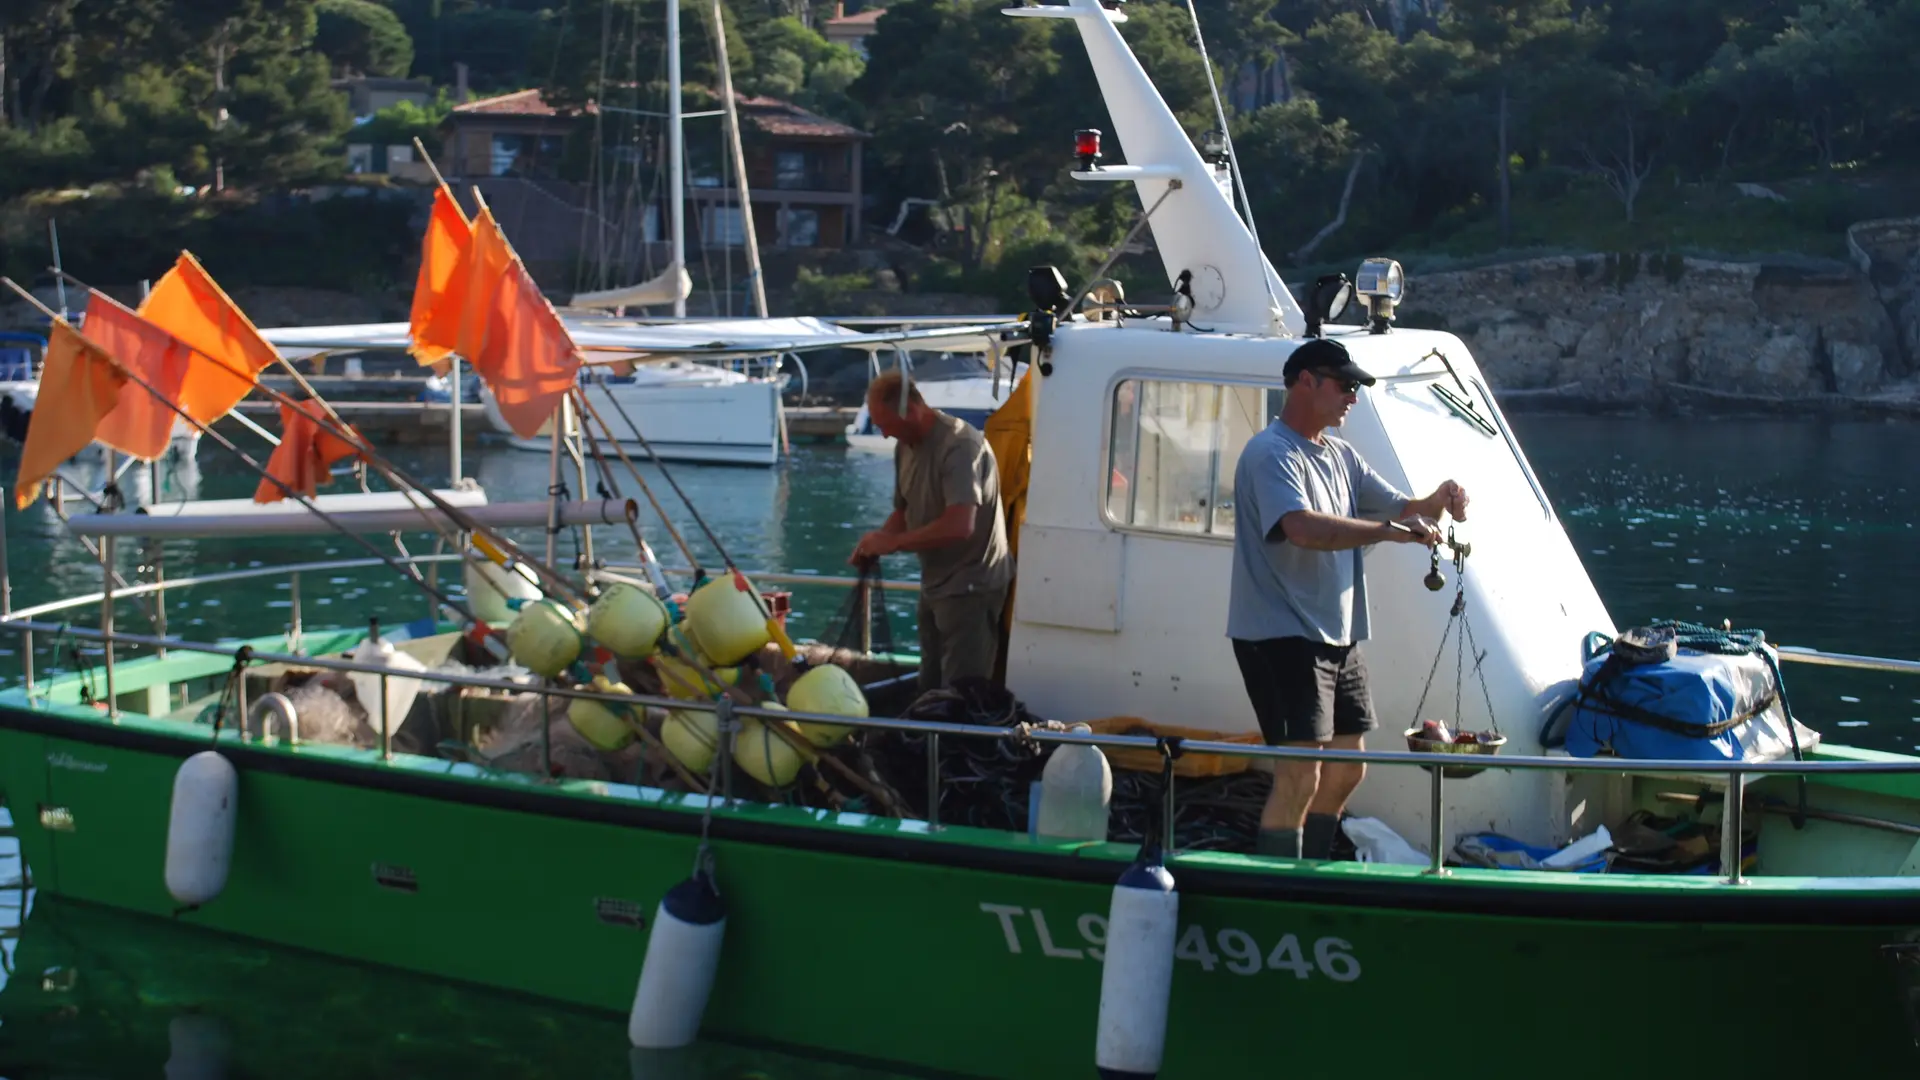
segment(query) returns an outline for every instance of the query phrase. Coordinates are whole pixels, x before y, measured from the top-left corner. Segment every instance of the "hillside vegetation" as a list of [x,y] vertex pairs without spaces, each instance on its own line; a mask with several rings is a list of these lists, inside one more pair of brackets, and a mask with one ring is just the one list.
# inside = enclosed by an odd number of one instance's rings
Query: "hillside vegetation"
[[[1848,221],[1916,210],[1910,178],[1920,159],[1920,7],[1908,0],[1196,0],[1264,246],[1290,274],[1383,250],[1441,261],[1532,249],[1656,250],[1837,256]],[[380,212],[328,211],[298,193],[341,177],[347,138],[433,136],[448,103],[388,111],[359,133],[331,79],[350,74],[415,75],[448,87],[461,63],[479,94],[535,86],[561,105],[601,100],[644,111],[661,108],[665,7],[651,0],[23,0],[0,8],[0,270],[33,277],[47,262],[44,219],[58,217],[71,264],[113,281],[155,275],[179,245],[203,247],[214,272],[254,283],[297,282],[366,291],[411,281],[406,201]],[[905,199],[935,200],[933,212],[910,214],[900,236],[926,251],[905,287],[1014,293],[1024,266],[1047,260],[1082,273],[1125,231],[1138,207],[1129,192],[1075,185],[1065,175],[1075,128],[1112,129],[1071,26],[1001,16],[1004,0],[904,0],[891,6],[861,56],[820,36],[832,5],[776,0],[726,0],[731,64],[742,91],[782,97],[867,130],[868,221],[888,226]],[[1196,139],[1218,123],[1185,3],[1134,0],[1124,34]],[[689,108],[717,85],[705,2],[683,7]],[[655,169],[657,119],[601,113],[600,146],[630,146]],[[634,158],[589,152],[583,136],[565,164],[571,178],[613,180]],[[1782,199],[1741,194],[1735,184],[1762,185]]]

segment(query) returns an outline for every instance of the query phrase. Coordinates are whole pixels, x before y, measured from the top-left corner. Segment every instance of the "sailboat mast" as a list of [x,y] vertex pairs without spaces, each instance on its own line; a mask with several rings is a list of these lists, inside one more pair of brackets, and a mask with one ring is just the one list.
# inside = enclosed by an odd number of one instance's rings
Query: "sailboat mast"
[[751,291],[757,316],[766,319],[768,312],[743,153],[738,113],[730,71],[722,0],[712,0],[712,15],[715,46],[718,55],[723,106],[733,165],[735,186],[738,192]]
[[[667,65],[668,93],[669,216],[671,239],[672,267],[678,271],[685,266],[685,235],[684,149],[682,111],[679,0],[666,0]],[[676,289],[674,294],[673,315],[683,318],[686,314],[686,298]]]

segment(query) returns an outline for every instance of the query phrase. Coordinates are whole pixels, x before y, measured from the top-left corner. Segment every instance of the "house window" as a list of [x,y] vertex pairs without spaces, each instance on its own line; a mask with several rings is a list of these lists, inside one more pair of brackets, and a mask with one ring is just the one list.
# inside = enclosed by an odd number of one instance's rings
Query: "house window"
[[1266,386],[1128,379],[1115,386],[1111,412],[1105,504],[1109,523],[1124,527],[1185,534],[1231,537],[1234,520],[1233,473],[1248,440],[1277,416],[1285,390]]
[[495,176],[524,176],[551,175],[564,150],[564,140],[558,136],[529,136],[510,134],[495,134],[490,137],[490,153],[489,174]]
[[780,151],[775,154],[775,187],[784,190],[793,190],[809,188],[809,155],[802,151]]
[[505,176],[514,170],[514,166],[522,151],[523,137],[515,135],[496,135],[491,136],[491,148],[489,174],[493,176]]
[[745,238],[743,216],[739,207],[707,207],[701,215],[703,240],[708,244],[723,246],[743,246]]
[[787,212],[783,246],[801,248],[818,247],[820,238],[820,223],[818,209],[794,209]]

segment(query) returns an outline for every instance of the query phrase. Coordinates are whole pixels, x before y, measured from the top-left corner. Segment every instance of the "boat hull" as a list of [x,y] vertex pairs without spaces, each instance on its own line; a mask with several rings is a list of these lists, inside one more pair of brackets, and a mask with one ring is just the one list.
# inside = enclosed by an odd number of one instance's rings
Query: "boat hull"
[[[632,433],[633,426],[663,461],[770,466],[779,462],[782,444],[780,384],[773,380],[749,380],[715,385],[630,384],[594,385],[585,388],[591,403],[628,455],[645,461],[649,452]],[[532,438],[512,435],[489,394],[483,397],[486,415],[495,432],[506,435],[509,446],[546,454],[551,450],[550,424]],[[608,431],[590,420],[588,430],[604,441]]]
[[[1473,1064],[1475,1076],[1551,1055],[1556,1075],[1617,1075],[1626,1061],[1710,1065],[1768,1076],[1813,1066],[1844,1076],[1910,1070],[1913,1043],[1889,946],[1920,939],[1911,891],[1815,889],[1762,880],[1741,890],[1701,879],[1570,880],[1571,876],[1467,871],[1439,880],[1406,868],[1345,864],[1254,872],[1239,856],[1195,854],[1176,860],[1183,948],[1176,964],[1164,1077],[1249,1076],[1248,1065],[1282,1055],[1292,1076],[1349,1075],[1357,1059],[1373,1074]],[[0,697],[0,779],[37,887],[49,894],[185,921],[224,932],[607,1010],[626,1010],[638,976],[655,905],[694,865],[701,799],[618,785],[486,775],[468,766],[333,747],[220,743],[240,772],[238,827],[226,891],[203,907],[181,912],[162,885],[168,803],[179,762],[208,745],[207,729],[129,716],[117,725],[24,706],[16,691]],[[1082,849],[957,827],[929,839],[922,823],[744,805],[716,813],[710,827],[729,918],[721,972],[705,1019],[707,1036],[777,1043],[970,1076],[1053,1077],[1090,1073],[1101,969],[1096,957],[1111,886],[1128,854],[1119,844]]]

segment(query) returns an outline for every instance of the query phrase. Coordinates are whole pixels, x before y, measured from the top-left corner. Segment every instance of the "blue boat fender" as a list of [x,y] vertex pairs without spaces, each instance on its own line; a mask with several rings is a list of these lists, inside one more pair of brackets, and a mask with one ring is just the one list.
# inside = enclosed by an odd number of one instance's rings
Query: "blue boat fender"
[[237,806],[237,772],[232,763],[216,750],[205,750],[188,757],[177,769],[173,787],[164,866],[164,881],[172,898],[189,908],[205,904],[221,894],[228,876],[234,841]]
[[631,1047],[665,1050],[689,1045],[696,1039],[718,968],[727,914],[709,868],[704,865],[689,878],[670,889],[658,905],[629,1018],[628,1032]]
[[1149,836],[1138,857],[1117,880],[1111,898],[1102,974],[1095,1061],[1101,1080],[1147,1080],[1157,1076],[1163,1054],[1178,924],[1179,898],[1172,873],[1165,867],[1157,838]]

